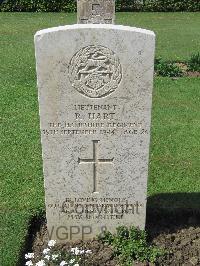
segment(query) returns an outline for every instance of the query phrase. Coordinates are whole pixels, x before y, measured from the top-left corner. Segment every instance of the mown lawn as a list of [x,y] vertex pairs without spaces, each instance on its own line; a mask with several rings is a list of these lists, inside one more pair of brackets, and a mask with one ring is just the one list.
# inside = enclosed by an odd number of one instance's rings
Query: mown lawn
[[148,193],[149,196],[160,195],[152,201],[152,207],[159,207],[168,209],[179,208],[189,208],[200,209],[200,158],[199,154],[200,144],[200,78],[181,78],[177,80],[173,80],[168,78],[156,78],[154,85],[153,106],[152,118],[151,141],[150,166],[149,176]]
[[[148,13],[117,13],[116,18],[116,24],[128,25],[132,26],[141,27],[155,31],[157,38],[157,42],[156,57],[160,56],[167,60],[187,60],[191,54],[198,50],[200,45],[200,13],[196,12],[196,13]],[[2,46],[8,40],[10,44],[7,48],[10,55],[10,46],[16,44],[30,47],[33,40],[33,35],[37,30],[49,27],[76,23],[76,14],[56,13],[0,13],[0,29]],[[30,64],[29,56],[28,58],[29,64]]]
[[[0,13],[0,68],[1,146],[0,211],[0,266],[15,266],[19,256],[19,252],[23,245],[30,219],[44,211],[44,196],[40,138],[35,68],[33,38],[34,33],[40,29],[53,26],[76,23],[75,14],[27,13]],[[200,193],[200,158],[199,154],[200,140],[200,107],[199,102],[200,98],[199,79],[195,78],[181,78],[177,80],[166,78],[156,78],[155,83],[153,103],[152,135],[150,173],[148,192],[149,196],[160,195],[159,207],[167,207],[171,204],[176,207],[195,208],[200,208],[200,197],[194,196]],[[200,15],[196,13],[118,13],[117,17],[117,24],[133,25],[154,30],[157,34],[157,48],[156,55],[168,60],[186,60],[190,54],[198,50],[200,35],[199,30],[200,22]],[[162,194],[168,196],[162,198]],[[156,207],[157,201],[153,201]]]

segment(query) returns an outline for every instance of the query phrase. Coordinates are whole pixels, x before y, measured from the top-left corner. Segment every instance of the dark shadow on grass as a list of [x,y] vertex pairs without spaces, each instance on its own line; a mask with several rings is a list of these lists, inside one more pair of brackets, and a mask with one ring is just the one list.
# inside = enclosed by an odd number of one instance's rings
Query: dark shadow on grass
[[153,238],[163,232],[168,233],[173,233],[178,230],[187,228],[192,227],[200,227],[200,193],[165,193],[161,194],[158,194],[154,196],[149,197],[147,201],[147,210],[146,229]]
[[41,225],[46,222],[45,217],[45,213],[43,212],[39,214],[37,215],[39,216],[34,217],[31,219],[29,227],[27,236],[26,237],[24,245],[20,253],[20,256],[18,262],[16,266],[24,266],[26,262],[25,257],[24,257],[26,253],[31,252],[32,252],[32,248],[34,240],[36,236],[36,234],[40,229]]

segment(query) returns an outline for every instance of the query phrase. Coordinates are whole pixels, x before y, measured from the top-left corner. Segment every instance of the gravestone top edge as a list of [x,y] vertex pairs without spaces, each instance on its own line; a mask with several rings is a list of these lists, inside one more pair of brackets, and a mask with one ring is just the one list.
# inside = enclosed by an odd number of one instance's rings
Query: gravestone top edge
[[69,25],[54,27],[41,30],[37,31],[34,37],[35,39],[41,36],[42,35],[54,32],[64,31],[66,30],[85,29],[109,29],[125,31],[131,31],[136,33],[140,33],[148,35],[151,35],[155,37],[155,33],[153,31],[135,27],[125,26],[121,25],[105,24],[75,24],[73,25]]

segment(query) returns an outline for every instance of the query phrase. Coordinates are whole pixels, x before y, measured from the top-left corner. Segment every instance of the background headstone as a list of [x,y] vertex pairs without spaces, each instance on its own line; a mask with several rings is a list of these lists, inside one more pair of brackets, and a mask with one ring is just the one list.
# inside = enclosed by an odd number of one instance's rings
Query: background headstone
[[98,24],[114,24],[115,16],[115,1],[113,0],[78,0],[77,3],[77,19],[79,24],[91,24],[89,23]]

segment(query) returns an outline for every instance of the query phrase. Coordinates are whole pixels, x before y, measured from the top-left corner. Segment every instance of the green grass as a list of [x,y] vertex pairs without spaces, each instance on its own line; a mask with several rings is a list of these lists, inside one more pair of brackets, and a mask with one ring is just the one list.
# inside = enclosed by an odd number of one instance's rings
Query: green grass
[[145,28],[151,30],[153,30],[156,34],[156,57],[160,56],[167,60],[188,60],[188,59],[192,53],[199,51],[200,47],[200,13],[159,13],[151,13],[125,13],[117,14],[117,23],[127,25]]
[[[120,24],[146,28],[155,31],[157,38],[157,43],[156,56],[160,56],[167,60],[187,60],[191,54],[199,50],[200,42],[200,13],[175,13],[148,13],[117,13],[116,18],[116,24]],[[9,36],[10,45],[6,48],[8,52],[14,43],[10,44],[13,39],[15,41],[20,40],[24,46],[28,45],[29,48],[31,42],[32,44],[33,35],[37,30],[49,27],[68,24],[72,24],[76,23],[76,14],[56,13],[0,13],[1,34],[3,34],[3,38],[2,42],[5,43],[7,37]],[[30,61],[28,56],[27,60]]]
[[[152,204],[157,207],[174,208],[191,208],[200,209],[200,158],[199,154],[200,140],[200,107],[199,103],[200,99],[200,80],[197,78],[181,78],[177,80],[173,80],[168,78],[156,78],[155,83],[153,102],[151,141],[150,172],[148,188],[148,195],[153,196],[157,194],[168,193],[168,195],[160,195],[160,201],[153,200]],[[191,194],[184,194],[186,193],[193,193]]]
[[[18,259],[20,250],[23,245],[30,219],[44,210],[44,196],[40,138],[34,54],[33,35],[37,30],[48,27],[75,23],[75,14],[0,13],[0,91],[1,147],[0,208],[0,266],[15,266]],[[174,199],[173,203],[186,207],[197,207],[200,199],[193,201],[189,198],[185,205],[183,193],[200,192],[200,163],[199,159],[200,135],[199,124],[200,110],[199,99],[200,101],[199,79],[182,78],[175,81],[167,78],[157,78],[155,82],[153,111],[151,157],[149,187],[149,196],[167,193],[173,193],[170,198]],[[166,59],[175,59],[186,60],[191,53],[197,52],[199,34],[198,27],[199,13],[193,13],[131,13],[122,14],[117,14],[117,23],[144,27],[155,30],[157,34],[157,55],[161,56]],[[158,203],[165,205],[169,202],[169,197],[164,198]]]

